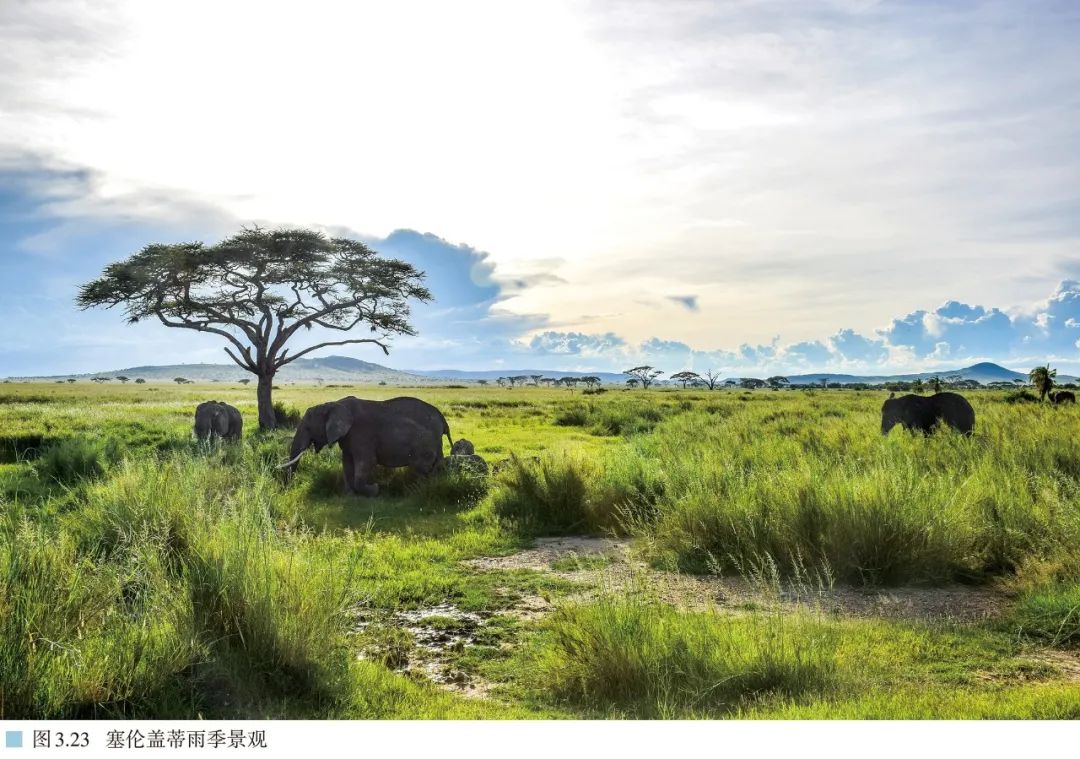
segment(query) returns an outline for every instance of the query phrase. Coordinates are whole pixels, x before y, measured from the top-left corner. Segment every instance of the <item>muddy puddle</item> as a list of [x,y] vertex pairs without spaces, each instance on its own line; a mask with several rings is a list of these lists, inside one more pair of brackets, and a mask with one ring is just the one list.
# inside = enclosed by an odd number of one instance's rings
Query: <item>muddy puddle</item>
[[477,633],[485,623],[485,615],[464,611],[451,604],[445,603],[432,606],[387,613],[363,608],[357,609],[354,630],[366,638],[358,657],[377,660],[397,671],[427,680],[466,696],[484,697],[489,689],[487,684],[453,666],[453,658],[469,647],[477,645]]

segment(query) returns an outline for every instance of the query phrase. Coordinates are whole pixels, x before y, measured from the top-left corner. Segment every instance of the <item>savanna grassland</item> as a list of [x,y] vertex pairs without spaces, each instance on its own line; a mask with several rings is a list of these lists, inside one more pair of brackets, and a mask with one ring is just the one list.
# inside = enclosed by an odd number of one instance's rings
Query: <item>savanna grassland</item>
[[[968,392],[978,417],[976,435],[879,433],[882,393],[857,391],[611,391],[595,394],[550,389],[339,387],[282,386],[274,395],[286,412],[351,394],[370,399],[415,394],[443,409],[455,437],[470,438],[495,471],[488,477],[459,472],[417,481],[397,471],[380,474],[383,494],[371,501],[342,495],[337,451],[309,454],[290,483],[273,467],[285,458],[289,429],[262,436],[255,428],[254,390],[237,386],[92,385],[0,384],[0,717],[572,718],[577,717],[932,718],[1080,718],[1080,409],[1008,402],[1001,392]],[[193,406],[212,397],[238,405],[248,426],[240,445],[206,445],[191,440]]]

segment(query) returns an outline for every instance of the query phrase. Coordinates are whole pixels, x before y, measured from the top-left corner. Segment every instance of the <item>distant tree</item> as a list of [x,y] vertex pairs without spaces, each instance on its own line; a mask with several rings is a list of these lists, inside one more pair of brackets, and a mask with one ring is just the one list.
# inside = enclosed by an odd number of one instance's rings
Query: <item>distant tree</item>
[[639,380],[632,378],[626,380],[626,384],[629,389],[633,389],[637,387],[639,383]]
[[739,382],[733,379],[727,379],[723,384],[728,387],[737,387],[739,384]]
[[[166,326],[216,334],[231,343],[225,349],[231,360],[258,379],[257,401],[260,428],[271,429],[277,425],[271,397],[275,374],[285,365],[323,347],[351,344],[374,344],[389,354],[388,339],[395,335],[414,335],[415,331],[409,322],[409,300],[428,301],[432,297],[423,284],[424,275],[407,262],[380,256],[360,241],[328,237],[318,231],[286,229],[268,230],[249,228],[213,246],[194,243],[149,245],[126,260],[108,266],[100,278],[81,286],[76,303],[82,308],[123,306],[129,324],[155,318]],[[347,333],[359,326],[368,327],[373,336],[321,341],[290,354],[288,346],[294,337],[315,327]]]
[[242,378],[238,380],[239,383],[246,386],[247,385],[251,382],[251,378]]
[[136,384],[145,384],[146,380],[142,378],[136,378],[135,381]]
[[562,378],[556,381],[572,391],[576,388],[577,384],[581,381],[578,377],[567,376]]
[[709,370],[700,375],[701,381],[707,386],[710,391],[715,389],[720,380],[722,375],[718,372],[711,370]]
[[520,386],[524,386],[529,380],[529,376],[525,375],[517,375],[509,378],[512,388],[516,385]]
[[790,382],[788,378],[781,376],[773,376],[766,379],[766,384],[771,388],[775,390],[789,386]]
[[119,375],[115,378],[123,384],[125,384],[131,380],[127,376]]
[[910,385],[910,390],[916,394],[920,394],[924,392],[924,384],[920,378],[916,378]]
[[507,383],[507,379],[504,377],[500,377],[496,379],[496,383],[501,387],[505,387]]
[[68,378],[66,381],[69,383],[75,383],[77,379],[73,378]]
[[622,371],[623,373],[631,376],[639,381],[643,389],[648,389],[660,375],[665,372],[648,365],[644,365]]
[[1046,397],[1054,387],[1054,380],[1057,374],[1057,369],[1051,369],[1048,364],[1034,368],[1029,373],[1029,378],[1031,383],[1035,388],[1039,394],[1040,401],[1044,401]]
[[929,384],[931,389],[935,394],[941,392],[943,384],[941,378],[936,375],[929,380]]
[[94,377],[90,380],[97,383],[102,383],[111,381],[111,378],[107,377]]
[[486,386],[490,382],[486,379],[479,379],[478,378],[477,383],[482,386]]
[[687,370],[675,373],[669,378],[673,381],[681,383],[682,388],[685,389],[687,384],[701,379],[701,377],[698,373]]
[[[64,384],[65,380],[61,379],[59,380],[55,380],[56,385],[57,384]],[[5,379],[4,384],[9,384],[11,380],[6,380]]]
[[543,375],[536,374],[538,375],[530,375],[530,380],[531,378],[533,386],[539,386],[542,379],[543,379]]
[[767,383],[765,381],[758,378],[741,378],[739,381],[739,386],[745,389],[759,389],[765,387]]
[[177,377],[173,380],[179,385],[190,384],[191,381],[183,377]]
[[602,383],[601,377],[593,376],[585,376],[580,378],[581,382],[586,385],[587,388],[592,388],[599,387]]

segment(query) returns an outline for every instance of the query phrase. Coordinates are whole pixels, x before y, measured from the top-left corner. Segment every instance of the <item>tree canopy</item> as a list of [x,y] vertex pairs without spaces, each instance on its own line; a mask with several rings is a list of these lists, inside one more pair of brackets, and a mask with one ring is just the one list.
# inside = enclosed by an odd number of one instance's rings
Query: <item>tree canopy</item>
[[[200,242],[150,245],[123,261],[109,265],[101,277],[81,286],[76,302],[81,308],[122,306],[129,324],[155,318],[164,325],[218,335],[227,341],[226,352],[239,367],[259,377],[259,426],[271,429],[275,423],[270,396],[274,374],[283,366],[322,347],[372,343],[388,354],[390,336],[416,334],[409,320],[409,300],[430,301],[423,274],[405,261],[383,257],[361,242],[302,229],[265,230],[254,226],[211,246]],[[288,345],[297,335],[317,327],[346,334],[359,327],[368,327],[368,336],[343,335],[294,350]]]
[[644,365],[622,371],[624,373],[638,380],[645,390],[664,372],[649,365]]

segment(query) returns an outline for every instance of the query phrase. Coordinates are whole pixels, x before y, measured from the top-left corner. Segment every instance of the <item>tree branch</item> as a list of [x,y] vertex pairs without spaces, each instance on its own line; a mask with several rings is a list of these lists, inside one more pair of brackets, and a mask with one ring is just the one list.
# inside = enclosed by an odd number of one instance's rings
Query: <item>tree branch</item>
[[379,340],[370,339],[355,339],[339,341],[326,342],[315,345],[305,349],[287,358],[284,355],[275,362],[275,368],[279,368],[284,365],[292,362],[306,354],[324,347],[337,346],[352,344],[375,344],[383,350],[385,355],[389,355],[388,346]]

